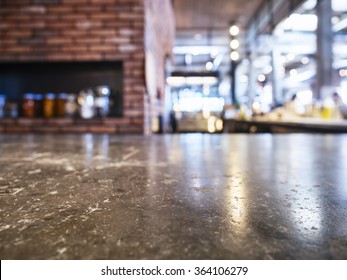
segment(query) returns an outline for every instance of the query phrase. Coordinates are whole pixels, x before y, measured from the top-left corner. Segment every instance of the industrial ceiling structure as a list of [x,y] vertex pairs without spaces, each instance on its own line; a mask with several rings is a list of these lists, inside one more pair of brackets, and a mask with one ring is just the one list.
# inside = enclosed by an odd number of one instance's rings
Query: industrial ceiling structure
[[174,70],[178,71],[199,72],[206,71],[206,63],[213,61],[213,65],[209,70],[222,70],[226,71],[229,67],[229,40],[230,42],[229,28],[232,23],[236,24],[241,28],[240,37],[241,42],[248,24],[264,0],[254,0],[250,1],[238,0],[216,0],[212,1],[208,0],[174,0],[173,3],[175,13],[176,25],[176,41],[174,50],[175,60],[175,65]]
[[177,31],[186,30],[198,30],[219,29],[227,29],[231,21],[239,23],[241,27],[246,27],[251,18],[264,0],[254,0],[250,1],[238,0],[216,0],[212,1],[208,0],[175,0],[173,1],[175,12]]
[[[301,16],[295,15],[291,17],[277,26],[277,36],[279,30],[285,30],[285,36],[280,36],[279,42],[284,53],[289,53],[289,50],[299,49],[309,56],[315,53],[315,40],[314,31],[317,25],[317,18],[314,14],[314,8],[317,2],[316,0],[299,1],[297,0],[285,1],[285,5],[277,5],[282,1],[275,1],[253,0],[248,1],[240,0],[216,0],[212,1],[208,0],[173,0],[176,23],[176,39],[174,51],[174,66],[172,70],[182,72],[196,72],[213,71],[217,70],[223,72],[229,71],[230,63],[230,49],[229,45],[230,41],[230,35],[228,31],[231,24],[237,24],[240,28],[239,40],[240,42],[240,53],[244,58],[246,54],[246,41],[245,34],[250,24],[254,19],[261,7],[270,2],[274,7],[279,6],[277,10],[273,9],[272,13],[280,14],[279,9],[285,9],[290,11],[292,6],[304,3],[300,11]],[[347,32],[347,1],[336,0],[332,0],[333,14],[333,29],[338,36],[338,41],[334,51],[336,56],[341,57],[346,57],[345,39]],[[259,50],[266,50],[269,43],[268,38],[269,33],[258,37],[257,45]],[[207,62],[213,62],[213,65],[208,66]],[[259,22],[266,17],[260,16]]]

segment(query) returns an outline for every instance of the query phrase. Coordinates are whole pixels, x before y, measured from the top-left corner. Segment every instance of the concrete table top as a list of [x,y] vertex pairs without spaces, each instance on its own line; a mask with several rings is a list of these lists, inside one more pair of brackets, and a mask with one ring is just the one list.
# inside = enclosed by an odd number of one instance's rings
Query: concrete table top
[[347,135],[299,134],[274,135],[268,134],[224,134],[214,135],[194,134],[141,136],[91,135],[93,134],[71,135],[29,134],[15,135],[0,135],[0,259],[347,259]]

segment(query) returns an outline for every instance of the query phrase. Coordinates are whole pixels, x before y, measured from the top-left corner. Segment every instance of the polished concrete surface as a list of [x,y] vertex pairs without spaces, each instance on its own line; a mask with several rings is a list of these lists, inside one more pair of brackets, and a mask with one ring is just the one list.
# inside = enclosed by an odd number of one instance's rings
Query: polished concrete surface
[[0,135],[0,259],[347,259],[347,135],[310,135],[300,134],[272,135],[268,134],[246,135],[205,135],[199,134],[148,136],[85,135]]

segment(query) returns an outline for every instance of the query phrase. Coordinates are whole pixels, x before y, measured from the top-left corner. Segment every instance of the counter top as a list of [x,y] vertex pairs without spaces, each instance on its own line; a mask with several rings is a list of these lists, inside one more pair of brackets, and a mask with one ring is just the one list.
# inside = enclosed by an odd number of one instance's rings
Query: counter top
[[6,134],[0,136],[0,259],[347,259],[347,135],[271,134],[225,134],[213,135],[195,134],[144,136],[119,136],[84,134],[75,135]]
[[289,118],[275,119],[268,118],[264,117],[266,118],[255,118],[251,120],[256,121],[262,122],[283,123],[304,124],[314,125],[327,126],[336,126],[343,127],[347,128],[347,120],[343,119],[328,119],[309,117],[293,117]]
[[251,126],[255,126],[259,128],[260,132],[277,132],[279,128],[281,129],[279,132],[302,132],[339,133],[343,133],[347,132],[347,120],[339,119],[332,119],[310,118],[299,118],[277,119],[271,119],[264,117],[254,118],[245,120],[241,119],[227,119],[223,121],[227,131],[232,132],[236,130],[241,130],[236,132],[247,132]]

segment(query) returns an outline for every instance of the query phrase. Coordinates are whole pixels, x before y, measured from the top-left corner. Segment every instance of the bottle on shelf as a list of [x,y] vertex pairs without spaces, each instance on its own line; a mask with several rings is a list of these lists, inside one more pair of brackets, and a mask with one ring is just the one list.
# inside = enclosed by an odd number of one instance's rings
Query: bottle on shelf
[[59,117],[64,117],[65,115],[65,111],[67,99],[67,94],[65,93],[60,93],[57,98],[56,103],[56,116]]
[[4,94],[0,94],[0,118],[3,118],[5,115],[5,110],[6,96]]
[[24,117],[31,118],[35,116],[35,99],[34,101],[35,95],[32,93],[26,93],[23,95],[22,106],[22,116]]
[[68,93],[67,96],[65,106],[65,116],[68,117],[76,117],[77,111],[77,95],[73,93]]
[[47,93],[45,96],[43,103],[43,116],[46,118],[51,118],[55,116],[55,94],[53,93]]
[[85,119],[89,119],[94,117],[95,113],[95,109],[94,94],[93,90],[90,88],[80,91],[78,98],[79,110],[81,118]]

